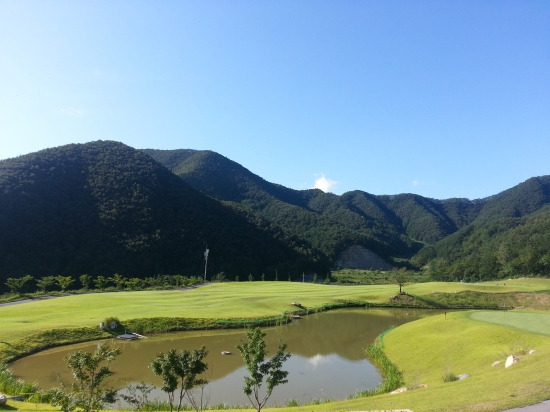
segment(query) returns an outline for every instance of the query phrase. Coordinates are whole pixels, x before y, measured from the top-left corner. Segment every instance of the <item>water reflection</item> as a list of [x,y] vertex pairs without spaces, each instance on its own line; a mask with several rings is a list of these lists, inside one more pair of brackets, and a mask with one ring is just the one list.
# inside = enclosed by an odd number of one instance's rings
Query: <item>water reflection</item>
[[[364,348],[375,340],[378,335],[390,328],[435,313],[433,312],[404,310],[354,309],[328,312],[306,316],[287,325],[265,329],[267,347],[271,354],[276,350],[279,340],[287,344],[287,350],[293,355],[284,365],[284,369],[289,371],[288,384],[275,388],[269,405],[284,405],[291,399],[303,403],[321,399],[344,399],[357,391],[376,387],[380,381],[380,373],[365,359]],[[242,391],[243,377],[247,374],[236,346],[246,337],[244,330],[186,332],[164,335],[157,335],[135,341],[125,342],[114,340],[109,342],[122,348],[122,354],[112,365],[114,377],[121,386],[143,382],[152,385],[159,385],[160,381],[148,367],[158,352],[166,352],[172,348],[193,350],[205,345],[209,353],[206,360],[209,366],[206,376],[210,383],[204,389],[210,406],[224,403],[230,405],[245,405],[249,403]],[[70,377],[63,357],[78,350],[94,351],[99,343],[95,342],[48,350],[17,361],[11,366],[15,375],[29,381],[36,381],[44,388],[56,386],[59,378],[70,383]],[[158,390],[151,394],[153,398],[166,399],[165,394]],[[230,351],[232,355],[222,355],[222,351]]]

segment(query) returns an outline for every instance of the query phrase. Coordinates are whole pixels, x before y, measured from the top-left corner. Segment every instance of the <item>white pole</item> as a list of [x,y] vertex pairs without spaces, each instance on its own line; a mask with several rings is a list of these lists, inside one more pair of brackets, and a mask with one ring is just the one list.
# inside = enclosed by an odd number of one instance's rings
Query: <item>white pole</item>
[[209,250],[206,246],[206,249],[204,253],[205,261],[204,281],[206,282],[207,268],[207,264],[209,252]]

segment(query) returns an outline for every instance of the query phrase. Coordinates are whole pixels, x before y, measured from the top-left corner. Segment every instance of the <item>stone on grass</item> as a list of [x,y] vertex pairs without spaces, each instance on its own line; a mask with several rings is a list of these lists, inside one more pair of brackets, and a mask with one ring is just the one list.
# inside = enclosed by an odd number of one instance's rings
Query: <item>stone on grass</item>
[[518,362],[519,362],[519,358],[516,357],[512,355],[511,355],[506,359],[505,368],[507,368]]
[[462,380],[466,379],[470,377],[470,374],[466,373],[460,375],[458,375],[457,380]]

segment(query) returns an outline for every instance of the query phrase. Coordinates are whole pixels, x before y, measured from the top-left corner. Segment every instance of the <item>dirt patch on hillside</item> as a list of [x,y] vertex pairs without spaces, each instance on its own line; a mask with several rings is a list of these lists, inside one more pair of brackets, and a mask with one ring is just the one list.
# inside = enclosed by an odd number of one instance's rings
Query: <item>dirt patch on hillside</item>
[[541,292],[539,293],[515,293],[514,296],[516,302],[514,306],[517,310],[518,309],[544,310],[545,311],[550,310],[550,292]]
[[418,300],[413,296],[405,292],[403,292],[390,298],[389,301],[391,304],[408,307],[428,307],[425,303]]

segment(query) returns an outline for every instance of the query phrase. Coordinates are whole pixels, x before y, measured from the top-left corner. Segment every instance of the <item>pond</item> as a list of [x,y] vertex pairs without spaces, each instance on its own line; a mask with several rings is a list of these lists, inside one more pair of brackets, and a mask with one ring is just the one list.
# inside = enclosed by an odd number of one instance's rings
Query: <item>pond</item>
[[[343,400],[359,391],[375,388],[380,382],[380,374],[365,357],[364,349],[385,330],[438,312],[404,309],[347,309],[315,314],[303,317],[283,326],[263,328],[269,354],[276,351],[279,340],[287,344],[287,349],[292,355],[282,368],[289,371],[288,383],[275,388],[268,404],[284,406],[291,400],[301,404],[326,400]],[[209,365],[205,378],[210,382],[205,386],[204,397],[210,406],[223,404],[232,406],[248,405],[248,400],[242,391],[243,379],[247,374],[241,357],[235,346],[245,340],[245,330],[199,331],[157,335],[133,341],[108,340],[122,349],[122,353],[110,367],[115,373],[110,379],[121,387],[142,382],[151,385],[160,385],[160,379],[147,367],[159,352],[166,352],[171,349],[198,349],[205,344],[208,354],[205,360]],[[94,352],[99,342],[95,342],[50,349],[14,362],[10,367],[16,376],[30,382],[36,382],[43,388],[57,387],[59,377],[67,384],[72,380],[63,357],[77,350]],[[157,388],[149,395],[149,399],[168,400],[165,394]],[[230,351],[231,355],[221,355],[225,351]]]

